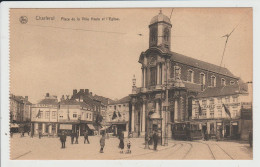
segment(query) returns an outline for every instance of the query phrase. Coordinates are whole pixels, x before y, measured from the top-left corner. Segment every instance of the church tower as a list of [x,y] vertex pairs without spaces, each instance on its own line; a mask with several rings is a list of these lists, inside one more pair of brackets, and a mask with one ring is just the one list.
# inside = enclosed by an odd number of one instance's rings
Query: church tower
[[149,44],[149,48],[154,47],[158,47],[163,50],[166,51],[170,51],[171,39],[171,31],[172,25],[169,18],[163,14],[162,15],[162,11],[160,9],[160,13],[156,16],[153,17],[150,23],[149,27],[150,31]]

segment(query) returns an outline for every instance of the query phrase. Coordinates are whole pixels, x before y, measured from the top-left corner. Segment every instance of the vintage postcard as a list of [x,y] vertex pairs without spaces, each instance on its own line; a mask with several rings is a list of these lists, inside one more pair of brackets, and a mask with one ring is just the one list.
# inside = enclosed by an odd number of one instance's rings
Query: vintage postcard
[[253,7],[222,7],[210,8],[206,7],[194,8],[177,7],[147,8],[9,8],[9,57],[10,67],[9,122],[10,160],[144,160],[254,160],[253,96]]

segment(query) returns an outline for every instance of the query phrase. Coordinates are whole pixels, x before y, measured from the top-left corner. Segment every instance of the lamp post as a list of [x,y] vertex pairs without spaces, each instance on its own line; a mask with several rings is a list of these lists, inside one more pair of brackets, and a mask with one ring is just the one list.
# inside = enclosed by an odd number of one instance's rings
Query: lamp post
[[166,62],[166,78],[163,88],[164,86],[165,92],[165,97],[166,95],[165,100],[165,133],[164,146],[168,146],[168,116],[167,118],[168,112],[168,108],[169,104],[167,103],[169,103],[168,96],[168,76],[167,78],[168,74],[167,76],[168,67]]

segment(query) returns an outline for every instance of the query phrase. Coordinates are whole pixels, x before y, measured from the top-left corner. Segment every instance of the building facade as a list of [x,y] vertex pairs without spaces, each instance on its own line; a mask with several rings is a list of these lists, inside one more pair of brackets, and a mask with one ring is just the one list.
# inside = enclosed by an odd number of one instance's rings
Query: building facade
[[217,87],[223,85],[233,85],[237,84],[238,78],[231,73],[228,69],[192,58],[176,53],[171,51],[171,33],[172,25],[169,18],[160,12],[157,16],[153,17],[149,26],[150,33],[149,42],[149,48],[144,52],[142,52],[138,61],[141,65],[142,73],[142,84],[140,88],[135,85],[135,78],[133,81],[133,85],[131,97],[131,109],[130,114],[131,123],[130,130],[133,136],[143,136],[147,133],[150,134],[157,130],[161,144],[167,144],[167,140],[171,135],[171,123],[191,120],[192,116],[192,99],[197,96],[198,93],[209,87]]
[[86,130],[88,130],[90,134],[94,134],[95,128],[93,127],[93,123],[94,117],[93,110],[91,110],[91,107],[82,101],[80,101],[72,100],[68,98],[65,100],[66,99],[61,99],[60,103],[59,101],[58,117],[59,129],[59,133],[64,130],[65,132],[66,130],[68,135],[69,134],[77,132],[82,136]]
[[32,105],[31,110],[31,135],[39,135],[40,132],[44,137],[45,135],[50,136],[57,136],[58,134],[58,101],[57,96],[50,96],[49,92],[48,94],[47,92],[45,98],[40,101],[39,103]]
[[107,108],[105,120],[105,125],[110,128],[106,131],[109,132],[113,134],[115,136],[119,135],[119,133],[123,132],[124,134],[124,136],[128,136],[129,128],[129,114],[130,100],[130,96],[127,96],[117,101],[110,103]]
[[226,138],[237,139],[241,138],[244,139],[248,137],[248,130],[252,130],[252,113],[250,118],[245,118],[242,113],[248,112],[252,112],[252,102],[249,94],[246,89],[241,89],[241,85],[229,85],[231,86],[217,87],[213,88],[209,88],[202,92],[198,94],[198,96],[192,100],[193,109],[192,112],[192,120],[194,121],[201,122],[201,127],[203,134],[208,133],[210,138],[215,138],[217,134],[222,138]]
[[16,96],[12,94],[10,96],[10,122],[13,123],[23,123],[30,122],[30,110],[32,103],[31,104],[28,100],[28,96],[23,97],[21,96]]

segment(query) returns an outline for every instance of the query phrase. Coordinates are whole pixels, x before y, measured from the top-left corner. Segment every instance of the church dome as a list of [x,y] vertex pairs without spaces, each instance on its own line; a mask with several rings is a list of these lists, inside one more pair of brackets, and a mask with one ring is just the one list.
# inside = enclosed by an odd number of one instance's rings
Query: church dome
[[171,22],[169,18],[163,14],[162,15],[162,11],[160,9],[160,13],[152,18],[150,24],[151,25],[158,22],[165,22],[169,24],[171,24]]

